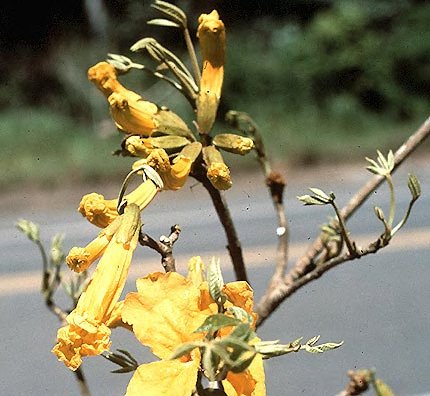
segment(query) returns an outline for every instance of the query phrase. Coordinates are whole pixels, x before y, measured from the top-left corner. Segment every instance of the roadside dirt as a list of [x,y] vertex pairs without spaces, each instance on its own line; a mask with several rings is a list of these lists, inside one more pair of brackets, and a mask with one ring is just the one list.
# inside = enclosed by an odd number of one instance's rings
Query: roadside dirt
[[[83,195],[92,192],[97,192],[104,195],[107,199],[116,198],[122,180],[108,180],[104,183],[99,181],[95,183],[76,183],[65,180],[63,183],[52,186],[44,186],[27,184],[9,188],[0,192],[0,212],[9,213],[22,210],[30,206],[35,210],[45,208],[56,210],[77,205]],[[279,163],[274,165],[273,169],[280,172],[284,177],[287,183],[287,187],[291,187],[305,189],[310,186],[315,186],[332,179],[336,183],[359,181],[366,182],[371,175],[365,170],[366,160],[354,163],[328,164],[296,168]],[[233,171],[232,175],[234,184],[229,193],[234,194],[234,191],[244,188],[264,188],[264,180],[259,168],[255,169],[238,173]],[[402,166],[400,172],[409,172],[410,170],[430,167],[430,156],[422,154],[410,157]],[[194,179],[190,179],[181,191],[181,199],[186,199],[187,194],[194,185]]]

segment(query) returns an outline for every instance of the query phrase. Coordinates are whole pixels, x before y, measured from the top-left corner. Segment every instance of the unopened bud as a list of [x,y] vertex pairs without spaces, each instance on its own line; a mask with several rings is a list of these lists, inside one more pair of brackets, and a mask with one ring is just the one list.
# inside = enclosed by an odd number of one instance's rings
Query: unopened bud
[[219,148],[232,153],[237,154],[243,155],[248,153],[254,146],[253,140],[249,138],[234,134],[230,134],[226,133],[227,134],[220,134],[214,137],[213,142],[214,145]]

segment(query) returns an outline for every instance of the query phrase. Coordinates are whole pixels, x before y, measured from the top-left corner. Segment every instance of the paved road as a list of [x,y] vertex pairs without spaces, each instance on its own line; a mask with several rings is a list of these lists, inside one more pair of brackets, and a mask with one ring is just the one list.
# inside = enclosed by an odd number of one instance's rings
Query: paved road
[[[317,356],[300,353],[267,361],[268,395],[333,395],[340,391],[346,382],[346,370],[373,366],[379,375],[395,389],[397,395],[417,395],[430,391],[430,360],[426,344],[430,325],[428,280],[430,276],[429,258],[430,234],[429,194],[430,172],[420,164],[411,167],[423,182],[423,194],[404,233],[404,237],[380,254],[344,265],[304,288],[287,301],[260,330],[259,335],[264,339],[280,339],[287,342],[300,336],[322,335],[322,341],[346,341],[341,349]],[[78,395],[73,376],[50,354],[58,324],[53,316],[47,312],[37,291],[39,259],[36,248],[13,229],[13,222],[20,216],[40,223],[45,240],[57,232],[67,232],[66,248],[84,244],[95,235],[95,230],[81,219],[67,203],[50,202],[49,211],[33,203],[32,197],[22,195],[11,201],[1,200],[0,240],[2,256],[0,289],[1,301],[0,306],[2,343],[0,365],[0,395]],[[184,268],[187,256],[199,254],[207,261],[214,252],[223,255],[225,239],[203,191],[197,187],[174,194],[165,192],[146,212],[144,219],[148,232],[155,236],[165,233],[173,222],[182,224],[183,232],[176,248],[180,272]],[[258,300],[271,275],[274,249],[275,217],[259,177],[245,174],[227,195],[250,265],[250,277]],[[307,173],[292,177],[286,195],[293,257],[302,252],[306,242],[317,234],[317,228],[331,214],[323,208],[302,207],[293,197],[305,192],[305,186],[316,186],[337,192],[339,204],[344,204],[366,178],[367,174],[358,168],[346,177],[340,169],[327,169],[317,174]],[[85,369],[93,395],[122,395],[131,375],[113,375],[108,372],[115,367],[101,358],[86,359]],[[384,189],[377,193],[350,224],[352,235],[369,240],[378,233],[378,225],[370,208],[376,204],[386,208],[387,197]],[[140,361],[149,361],[152,357],[122,329],[113,334],[114,347],[132,350]],[[153,269],[158,257],[144,250],[136,258],[149,270]],[[407,207],[408,191],[404,186],[400,188],[399,209]],[[226,281],[233,280],[233,274],[224,258]],[[82,193],[76,190],[69,198],[73,200]],[[403,171],[395,179],[406,180]],[[127,285],[128,291],[134,287],[131,280]],[[137,265],[132,276],[138,276]]]

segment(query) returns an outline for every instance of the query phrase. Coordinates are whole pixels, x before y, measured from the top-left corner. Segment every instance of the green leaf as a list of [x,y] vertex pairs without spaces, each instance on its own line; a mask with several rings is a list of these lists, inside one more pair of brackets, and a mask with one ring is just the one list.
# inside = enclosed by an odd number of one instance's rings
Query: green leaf
[[236,318],[242,321],[245,321],[250,324],[253,322],[253,319],[251,315],[246,311],[242,308],[236,306],[232,306],[227,308],[227,312],[229,312],[233,314],[235,318]]
[[194,333],[209,332],[213,333],[217,331],[222,328],[230,326],[236,326],[243,323],[238,319],[229,317],[223,314],[215,314],[207,317],[202,325],[194,331]]
[[317,346],[319,350],[320,349],[323,352],[339,348],[341,346],[344,344],[344,341],[343,341],[339,343],[330,342],[322,344]]
[[255,348],[247,343],[243,341],[238,338],[232,337],[231,335],[217,340],[217,345],[222,345],[227,348],[231,348],[234,350],[239,350],[241,354],[242,353],[247,351],[251,351],[255,350]]
[[317,197],[323,199],[321,200],[326,200],[328,203],[331,199],[330,196],[328,196],[325,192],[318,188],[309,188],[310,191]]
[[256,355],[256,353],[252,353],[249,357],[241,358],[236,360],[229,370],[233,372],[234,373],[238,373],[242,372],[247,369],[254,359]]
[[16,224],[16,227],[28,237],[31,241],[36,242],[40,242],[40,237],[39,226],[32,222],[24,219],[20,219]]
[[310,339],[306,342],[306,345],[312,346],[316,344],[320,338],[320,335],[316,335],[318,336],[315,336]]
[[418,199],[420,197],[421,193],[421,188],[420,183],[418,179],[415,175],[411,174],[409,174],[408,181],[408,187],[411,193],[412,197],[414,201]]
[[298,199],[305,205],[325,205],[328,203],[309,195],[303,195],[301,196],[297,196],[297,200]]
[[217,367],[219,365],[214,365],[213,359],[214,361],[214,359],[211,348],[208,347],[204,349],[202,359],[202,368],[203,366],[205,376],[211,381],[215,381],[216,377],[216,373]]
[[148,20],[147,24],[152,25],[162,26],[179,28],[182,26],[176,22],[170,20],[164,19],[154,19],[149,21]]
[[209,287],[209,291],[211,296],[215,302],[219,305],[223,305],[226,299],[225,295],[222,292],[223,287],[224,283],[220,266],[219,259],[215,259],[213,256],[208,266],[207,275],[207,279]]
[[159,0],[157,0],[150,6],[160,11],[174,19],[178,22],[179,22],[185,27],[187,22],[187,18],[186,15],[183,10],[176,6],[168,2],[163,1]]
[[174,353],[170,358],[170,360],[173,360],[179,358],[188,354],[193,350],[196,348],[204,347],[204,343],[187,343],[178,347]]
[[64,261],[66,256],[65,255],[63,251],[63,246],[64,234],[58,234],[53,237],[51,244],[51,247],[50,256],[52,264],[57,266],[62,264]]
[[375,205],[374,210],[375,214],[378,219],[384,222],[385,222],[385,217],[382,209],[376,206]]
[[300,350],[300,344],[293,346],[291,343],[286,345],[276,343],[268,344],[257,343],[255,346],[256,351],[262,355],[263,359],[267,359],[298,351]]
[[290,344],[292,347],[296,347],[300,345],[301,345],[301,341],[303,340],[303,337],[299,337],[301,338],[298,338],[290,343]]
[[331,342],[319,345],[314,346],[314,344],[310,344],[306,343],[306,344],[302,346],[303,347],[301,348],[310,353],[322,353],[326,351],[335,349],[343,345],[343,341],[339,343],[335,343]]
[[245,323],[240,323],[229,336],[232,337],[237,338],[245,342],[247,342],[252,339],[256,337],[256,333],[250,328],[249,324]]

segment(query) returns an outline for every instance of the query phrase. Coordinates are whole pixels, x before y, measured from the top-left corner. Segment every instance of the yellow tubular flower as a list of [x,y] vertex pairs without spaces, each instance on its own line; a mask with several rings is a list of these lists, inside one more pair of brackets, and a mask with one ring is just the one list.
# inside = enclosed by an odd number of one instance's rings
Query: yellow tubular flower
[[223,23],[219,18],[219,13],[215,10],[208,14],[202,14],[199,18],[199,24],[197,32],[197,36],[199,40],[203,61],[202,74],[200,85],[200,90],[197,102],[197,122],[201,132],[207,133],[211,128],[215,119],[216,114],[221,94],[224,74],[225,50],[225,28]]
[[[194,333],[195,329],[199,327],[209,315],[217,313],[218,309],[217,305],[210,296],[207,282],[203,282],[199,286],[177,273],[154,273],[137,280],[137,292],[127,294],[121,316],[123,321],[132,325],[134,333],[141,343],[151,348],[152,352],[163,360],[139,366],[132,378],[127,389],[127,396],[142,395],[163,395],[167,396],[190,395],[195,387],[201,358],[196,349],[189,355],[173,361],[168,359],[178,347],[184,343],[203,340],[204,333]],[[257,355],[250,367],[242,373],[227,376],[223,383],[228,396],[265,396],[264,371],[261,357]],[[223,291],[239,306],[247,311],[252,310],[252,291],[246,282],[234,282],[226,285]],[[170,386],[184,380],[184,387]],[[190,262],[190,266],[198,262],[197,258],[193,258]],[[226,307],[233,305],[227,301]]]
[[79,205],[78,211],[91,223],[101,228],[105,228],[109,224],[118,216],[116,205],[116,200],[105,200],[104,196],[100,194],[94,193],[84,195]]
[[118,229],[120,224],[120,219],[118,216],[112,223],[99,233],[98,237],[88,244],[85,248],[73,247],[66,258],[66,262],[70,269],[78,273],[80,273],[88,269],[91,264],[102,255],[113,236]]
[[68,324],[58,330],[57,337],[58,342],[51,351],[72,370],[76,370],[80,365],[84,356],[97,355],[110,348],[110,330],[106,323],[110,318],[125,284],[133,252],[137,246],[140,224],[140,211],[138,206],[131,204],[126,207],[124,213],[120,218],[118,227],[103,254],[87,288],[80,297],[76,307],[66,318]]
[[155,104],[145,100],[138,94],[125,88],[118,80],[118,76],[114,67],[110,64],[106,62],[100,62],[88,70],[88,79],[94,83],[100,91],[104,94],[108,101],[112,117],[118,129],[124,133],[150,136],[155,132],[159,132],[169,134],[190,135],[191,133],[183,120],[174,113],[164,108],[160,108]]
[[146,159],[136,161],[133,165],[133,169],[136,169],[144,164],[148,165],[155,169],[161,178],[163,182],[165,190],[178,190],[185,184],[191,169],[192,163],[192,159],[187,156],[179,155],[173,160],[173,165],[171,164],[168,156],[164,149],[153,149]]
[[[105,200],[103,195],[95,193],[91,193],[84,196],[81,201],[78,210],[89,222],[101,228],[104,228],[111,224],[114,219],[118,217],[117,206],[117,199]],[[141,211],[151,202],[159,190],[152,180],[148,179],[142,183],[134,190],[123,198],[130,204],[131,203],[138,205]]]

